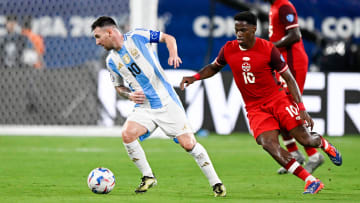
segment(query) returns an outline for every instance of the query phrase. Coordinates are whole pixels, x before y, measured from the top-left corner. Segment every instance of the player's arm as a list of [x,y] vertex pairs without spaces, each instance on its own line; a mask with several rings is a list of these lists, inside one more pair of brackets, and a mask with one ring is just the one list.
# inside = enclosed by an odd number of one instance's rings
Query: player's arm
[[184,77],[183,78],[180,84],[180,89],[183,90],[185,89],[183,88],[188,86],[197,80],[200,80],[205,79],[211,77],[220,71],[227,63],[225,59],[224,52],[224,47],[222,47],[217,57],[212,63],[207,65],[202,68],[199,72],[192,76],[188,76]]
[[178,55],[177,45],[176,40],[173,36],[165,33],[162,33],[159,41],[165,43],[169,52],[168,64],[171,66],[175,66],[173,67],[175,68],[179,67],[182,62],[181,58]]
[[281,76],[285,81],[287,85],[289,91],[293,98],[296,103],[302,103],[302,99],[300,91],[298,86],[296,82],[296,81],[291,73],[290,69],[288,69],[282,73],[281,72]]
[[130,100],[131,101],[136,102],[134,103],[140,104],[144,103],[144,102],[146,98],[143,92],[141,91],[139,91],[131,92],[131,90],[123,85],[120,85],[115,87],[116,90],[119,95]]
[[205,79],[211,77],[220,71],[224,66],[224,65],[217,64],[214,60],[214,62],[205,66],[196,74],[192,76],[188,76],[184,77],[183,78],[180,84],[180,89],[183,90],[185,90],[183,89],[196,81],[196,80],[200,80]]
[[273,43],[275,46],[279,48],[284,47],[289,47],[293,44],[299,41],[300,41],[301,37],[301,33],[299,27],[295,27],[297,28],[293,28],[286,31],[286,35],[283,37],[278,41]]
[[295,79],[294,78],[283,57],[280,53],[278,49],[274,46],[271,51],[271,56],[270,67],[271,67],[278,72],[285,81],[287,85],[288,89],[294,100],[297,104],[299,108],[300,112],[300,118],[306,121],[308,127],[314,128],[313,127],[314,123],[312,119],[306,111],[306,110],[303,103],[300,91]]
[[116,68],[115,64],[112,62],[107,62],[107,66],[110,73],[110,77],[113,84],[117,93],[121,96],[130,100],[136,103],[140,103],[138,104],[144,103],[146,97],[142,91],[138,91],[132,92],[129,88],[124,85],[124,83],[123,79],[119,74],[115,73],[111,67],[115,66],[115,68]]
[[314,124],[314,122],[310,116],[306,111],[305,107],[303,103],[299,87],[298,86],[295,79],[294,78],[289,69],[287,69],[287,70],[281,73],[282,78],[285,80],[289,91],[292,96],[294,100],[298,105],[300,113],[300,118],[306,121],[307,125],[307,127],[310,127],[312,131]]
[[301,40],[301,34],[298,22],[297,15],[296,11],[291,7],[288,5],[284,5],[279,8],[279,22],[284,26],[286,35],[279,40],[280,41],[274,42],[275,46],[279,48],[282,47],[289,47],[293,44]]

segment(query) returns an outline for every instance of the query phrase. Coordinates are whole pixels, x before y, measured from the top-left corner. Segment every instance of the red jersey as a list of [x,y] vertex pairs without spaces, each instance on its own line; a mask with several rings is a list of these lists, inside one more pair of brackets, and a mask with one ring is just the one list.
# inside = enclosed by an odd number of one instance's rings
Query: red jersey
[[237,41],[235,40],[227,42],[221,49],[215,61],[219,65],[224,65],[229,64],[230,67],[234,76],[234,79],[241,93],[247,108],[264,103],[281,94],[285,95],[285,91],[280,91],[282,88],[276,81],[274,77],[274,70],[281,73],[287,70],[288,66],[278,50],[272,43],[260,38],[256,38],[255,46],[247,50],[241,50]]
[[[295,7],[287,0],[276,0],[271,6],[269,17],[269,41],[274,42],[278,41],[286,35],[286,31],[295,27],[299,27],[297,13]],[[280,52],[284,57],[293,75],[296,77],[296,71],[307,71],[308,65],[308,58],[306,54],[302,40],[293,44],[289,47],[283,47],[279,48]],[[305,82],[305,75],[304,80]]]

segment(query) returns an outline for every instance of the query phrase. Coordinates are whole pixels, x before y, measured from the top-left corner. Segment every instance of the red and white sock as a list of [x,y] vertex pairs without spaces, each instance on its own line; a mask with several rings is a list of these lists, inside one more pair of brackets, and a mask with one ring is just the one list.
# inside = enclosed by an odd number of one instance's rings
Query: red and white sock
[[326,151],[328,150],[330,145],[329,144],[327,140],[322,137],[320,137],[321,139],[321,146],[320,147]]
[[304,147],[305,150],[308,156],[309,157],[317,153],[318,153],[317,149],[312,147]]
[[292,159],[285,167],[285,169],[289,172],[293,174],[301,179],[306,182],[310,180],[310,181],[314,181],[317,179],[309,173],[294,159]]
[[284,144],[289,152],[293,152],[298,150],[298,147],[297,147],[295,139],[291,137],[283,137]]

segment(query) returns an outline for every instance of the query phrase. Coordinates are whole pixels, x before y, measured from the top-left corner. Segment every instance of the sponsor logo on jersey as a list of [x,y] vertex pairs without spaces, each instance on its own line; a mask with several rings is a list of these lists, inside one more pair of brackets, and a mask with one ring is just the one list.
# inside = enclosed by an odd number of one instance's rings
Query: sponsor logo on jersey
[[245,72],[249,72],[251,68],[251,67],[250,63],[246,62],[243,62],[242,67],[243,71]]
[[248,57],[243,57],[243,61],[250,61],[250,58]]
[[125,63],[125,64],[129,64],[131,60],[130,59],[129,55],[127,54],[125,54],[122,58]]
[[295,17],[294,18],[294,14],[288,14],[286,17],[287,21],[289,22],[293,22]]
[[139,57],[139,53],[137,49],[136,48],[132,48],[130,51],[131,55],[135,58],[138,58]]

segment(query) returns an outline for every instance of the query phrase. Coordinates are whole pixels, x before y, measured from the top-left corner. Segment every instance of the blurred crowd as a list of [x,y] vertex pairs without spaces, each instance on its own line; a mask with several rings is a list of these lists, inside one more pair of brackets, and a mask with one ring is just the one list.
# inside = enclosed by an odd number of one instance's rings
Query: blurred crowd
[[45,48],[44,39],[39,35],[35,33],[31,30],[31,26],[32,18],[28,16],[21,17],[13,15],[6,16],[5,23],[6,33],[0,37],[0,66],[3,68],[18,68],[31,67],[36,69],[40,69],[44,67],[44,62],[43,58],[45,53]]

